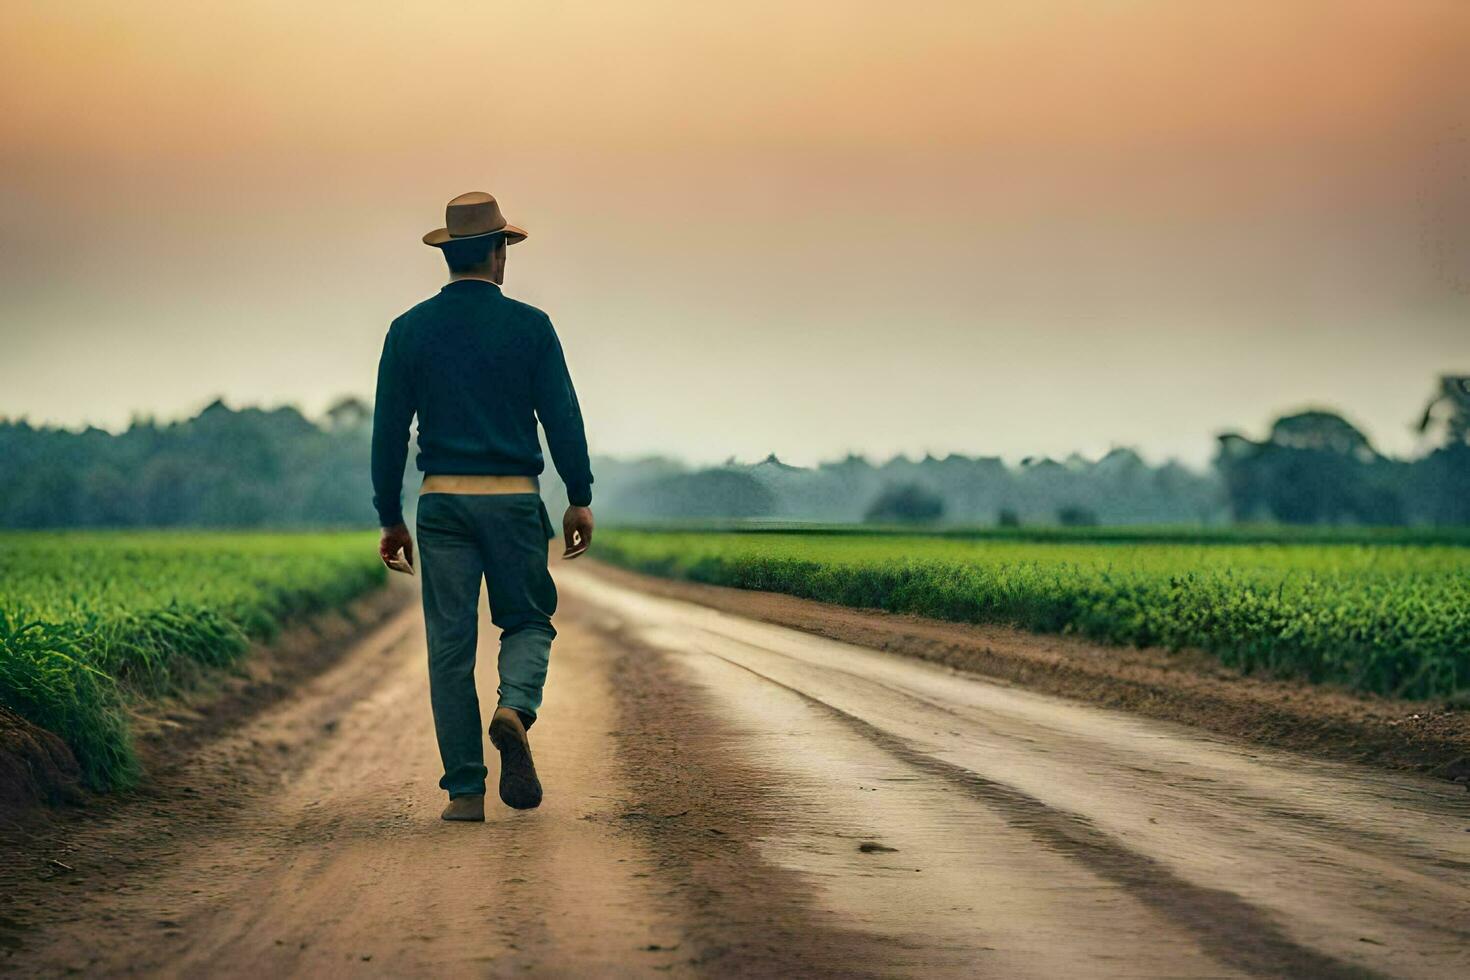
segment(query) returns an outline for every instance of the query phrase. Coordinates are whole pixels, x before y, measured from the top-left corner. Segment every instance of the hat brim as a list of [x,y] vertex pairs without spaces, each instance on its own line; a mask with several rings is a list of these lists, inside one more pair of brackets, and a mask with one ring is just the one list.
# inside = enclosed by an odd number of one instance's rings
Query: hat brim
[[524,240],[528,237],[528,233],[519,227],[508,224],[502,228],[476,235],[468,235],[454,236],[450,234],[447,228],[439,228],[424,235],[422,241],[427,245],[434,247],[441,247],[450,242],[475,240],[496,235],[504,235],[508,245],[517,243]]

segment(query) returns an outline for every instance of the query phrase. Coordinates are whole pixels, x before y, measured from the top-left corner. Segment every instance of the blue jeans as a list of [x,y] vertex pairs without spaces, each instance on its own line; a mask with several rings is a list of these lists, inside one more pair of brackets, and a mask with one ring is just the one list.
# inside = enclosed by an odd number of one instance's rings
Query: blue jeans
[[445,772],[439,784],[452,797],[485,793],[483,733],[474,677],[478,631],[478,605],[482,578],[487,588],[492,623],[500,629],[498,705],[515,709],[529,728],[540,706],[554,632],[551,622],[558,596],[547,566],[548,542],[554,530],[538,493],[472,495],[428,492],[418,500],[417,533],[429,659],[430,695],[438,743]]

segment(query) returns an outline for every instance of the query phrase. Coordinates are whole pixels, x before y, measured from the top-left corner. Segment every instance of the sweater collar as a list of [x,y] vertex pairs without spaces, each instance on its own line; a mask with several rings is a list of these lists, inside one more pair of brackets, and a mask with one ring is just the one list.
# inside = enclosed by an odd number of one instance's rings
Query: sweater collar
[[462,278],[452,280],[445,285],[442,289],[456,288],[468,285],[472,285],[476,287],[483,287],[487,286],[499,291],[502,287],[498,284],[486,279],[470,278]]

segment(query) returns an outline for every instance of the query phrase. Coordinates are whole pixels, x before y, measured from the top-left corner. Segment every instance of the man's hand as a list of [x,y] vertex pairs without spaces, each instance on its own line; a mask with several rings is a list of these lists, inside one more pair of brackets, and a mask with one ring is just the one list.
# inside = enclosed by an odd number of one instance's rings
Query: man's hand
[[577,557],[586,551],[590,545],[594,526],[593,514],[589,507],[569,506],[564,514],[563,525],[566,546],[562,559],[569,559]]
[[410,566],[414,566],[414,544],[407,528],[404,524],[400,523],[391,527],[382,529],[379,547],[379,555],[385,563],[395,558],[401,548],[405,558]]

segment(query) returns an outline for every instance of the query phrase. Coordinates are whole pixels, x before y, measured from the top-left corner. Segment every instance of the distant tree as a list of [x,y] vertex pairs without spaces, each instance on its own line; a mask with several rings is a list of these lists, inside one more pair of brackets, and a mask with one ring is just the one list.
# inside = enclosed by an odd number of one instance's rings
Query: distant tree
[[1470,444],[1470,376],[1448,375],[1440,377],[1439,390],[1426,407],[1418,426],[1419,432],[1428,432],[1438,421],[1443,431],[1443,444],[1447,446]]
[[1470,525],[1470,444],[1463,444],[1443,446],[1414,464],[1412,474],[1412,498],[1421,517],[1428,522],[1440,525]]
[[1292,524],[1344,523],[1399,524],[1408,520],[1404,494],[1408,484],[1405,465],[1381,457],[1361,431],[1335,413],[1315,410],[1282,417],[1274,423],[1268,440],[1257,443],[1237,433],[1222,434],[1216,464],[1223,475],[1233,512],[1238,520],[1269,518]]
[[868,508],[864,520],[870,523],[908,523],[917,524],[937,522],[944,515],[945,501],[937,494],[918,483],[906,483],[891,486],[883,490]]
[[372,407],[356,396],[347,396],[337,400],[325,411],[330,430],[339,431],[358,429],[366,426],[372,420]]
[[1441,445],[1412,466],[1408,496],[1416,515],[1433,524],[1470,525],[1470,376],[1447,375],[1440,378],[1439,390],[1426,407],[1418,427],[1420,432],[1427,433],[1437,426],[1441,432]]
[[776,496],[761,481],[742,469],[713,469],[698,472],[677,474],[656,478],[627,489],[618,495],[620,512],[627,517],[660,519],[743,518],[770,516],[777,510]]
[[996,526],[1009,528],[1020,527],[1022,522],[1019,515],[1014,509],[1008,508],[1003,508],[998,512]]
[[1272,445],[1285,448],[1329,453],[1338,456],[1351,457],[1365,462],[1370,461],[1378,455],[1364,434],[1341,416],[1328,411],[1311,410],[1279,418],[1273,425],[1269,439]]
[[1079,527],[1094,526],[1099,523],[1097,516],[1091,509],[1077,505],[1067,505],[1057,509],[1057,523],[1067,527]]

